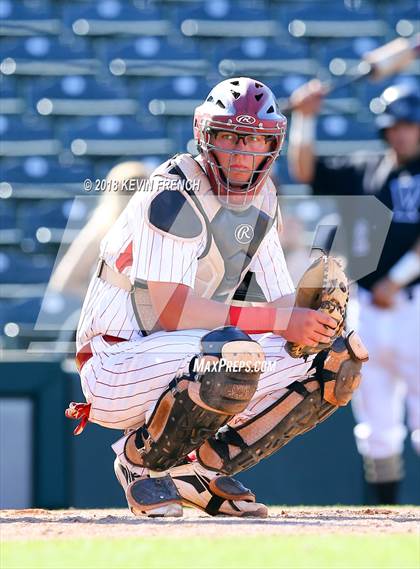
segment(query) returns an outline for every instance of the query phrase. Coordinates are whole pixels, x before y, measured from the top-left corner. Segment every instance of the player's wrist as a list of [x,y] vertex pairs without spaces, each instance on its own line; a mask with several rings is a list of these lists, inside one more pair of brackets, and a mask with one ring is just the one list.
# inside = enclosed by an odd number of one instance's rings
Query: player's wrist
[[268,332],[272,332],[275,330],[275,326],[277,310],[271,307],[250,307],[230,306],[229,311],[229,324],[239,328],[245,332],[250,334],[254,333],[255,334]]
[[289,139],[289,143],[297,146],[306,145],[311,145],[315,142],[316,128],[316,121],[317,115],[304,113],[300,111],[295,111],[292,115]]
[[420,256],[413,251],[409,251],[395,264],[389,272],[388,275],[389,280],[400,287],[406,286],[415,279],[420,276]]

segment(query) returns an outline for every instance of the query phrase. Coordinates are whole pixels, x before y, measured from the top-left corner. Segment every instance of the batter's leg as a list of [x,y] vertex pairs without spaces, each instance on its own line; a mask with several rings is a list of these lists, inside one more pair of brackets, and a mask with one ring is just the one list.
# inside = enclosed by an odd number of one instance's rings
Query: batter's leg
[[418,316],[420,315],[420,285],[417,285],[404,300],[400,307],[399,322],[404,322],[404,326],[402,330],[398,335],[400,341],[398,342],[399,356],[398,360],[399,374],[406,385],[407,422],[411,435],[411,441],[413,448],[418,455],[420,455],[420,320]]
[[388,309],[381,309],[371,304],[371,295],[365,291],[360,292],[360,331],[369,347],[370,358],[363,370],[363,382],[354,397],[352,406],[356,422],[354,432],[357,448],[363,459],[365,484],[364,497],[365,504],[397,504],[400,484],[404,476],[403,451],[404,442],[407,432],[404,422],[406,387],[400,378],[400,342],[396,337],[396,330],[401,329],[400,308]]

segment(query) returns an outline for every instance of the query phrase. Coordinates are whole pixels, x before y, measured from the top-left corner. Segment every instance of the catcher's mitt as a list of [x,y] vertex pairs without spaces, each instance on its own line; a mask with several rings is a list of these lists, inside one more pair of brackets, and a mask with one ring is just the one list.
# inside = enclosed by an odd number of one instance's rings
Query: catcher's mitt
[[348,289],[348,280],[338,259],[324,255],[315,261],[305,272],[297,286],[295,305],[297,307],[319,310],[326,313],[337,321],[337,326],[334,334],[329,343],[320,343],[315,347],[302,345],[288,341],[285,346],[287,352],[293,357],[298,358],[317,353],[325,349],[330,348],[334,341],[342,334],[349,294]]

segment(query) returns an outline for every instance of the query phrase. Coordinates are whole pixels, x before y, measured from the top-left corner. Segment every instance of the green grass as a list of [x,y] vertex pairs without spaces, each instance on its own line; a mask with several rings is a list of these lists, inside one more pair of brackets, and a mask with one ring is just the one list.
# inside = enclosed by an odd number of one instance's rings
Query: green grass
[[420,568],[420,546],[419,537],[415,535],[388,535],[362,536],[333,534],[329,536],[300,535],[292,536],[256,536],[204,538],[162,538],[158,537],[115,539],[20,541],[9,541],[1,544],[0,559],[0,569],[106,569],[127,569],[131,568],[152,569],[237,569],[275,569],[416,569]]

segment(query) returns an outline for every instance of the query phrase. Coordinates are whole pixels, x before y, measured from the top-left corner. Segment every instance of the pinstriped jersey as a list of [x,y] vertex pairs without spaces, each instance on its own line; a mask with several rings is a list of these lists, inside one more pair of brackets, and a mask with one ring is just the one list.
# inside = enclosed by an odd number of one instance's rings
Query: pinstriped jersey
[[[279,238],[279,213],[274,185],[269,178],[247,211],[236,213],[222,206],[214,194],[198,158],[194,159],[189,155],[181,155],[161,165],[152,175],[148,193],[138,190],[101,242],[100,255],[110,267],[128,277],[133,285],[142,286],[149,281],[180,283],[191,287],[199,296],[229,303],[247,270],[253,273],[268,302],[295,292],[286,264]],[[107,334],[131,340],[139,339],[142,335],[130,293],[93,276],[83,305],[77,333],[77,350],[87,343],[93,336]],[[193,194],[172,186],[168,189],[167,181],[181,180],[179,171],[184,172],[187,178],[197,176],[200,182]],[[173,215],[176,208],[178,215]]]

